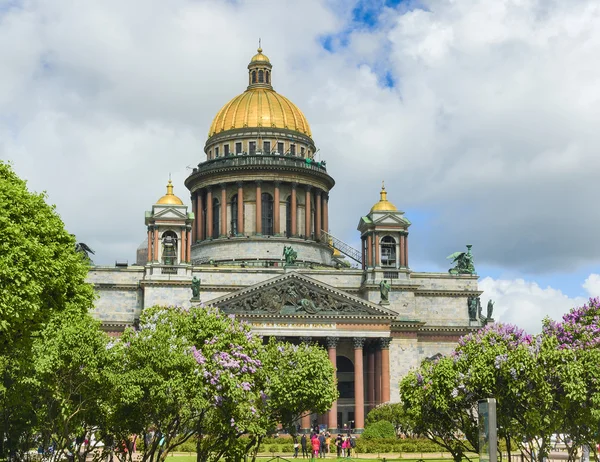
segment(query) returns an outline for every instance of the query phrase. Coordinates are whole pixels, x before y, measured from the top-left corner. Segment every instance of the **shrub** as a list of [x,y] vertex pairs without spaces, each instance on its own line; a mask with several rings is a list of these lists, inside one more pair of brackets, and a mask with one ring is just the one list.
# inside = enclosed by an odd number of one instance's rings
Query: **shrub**
[[292,453],[294,452],[293,443],[286,443],[281,445],[281,452],[286,453]]
[[368,425],[365,429],[364,433],[362,434],[362,438],[366,439],[383,438],[395,438],[396,436],[395,429],[394,425],[390,422],[383,420],[381,420]]

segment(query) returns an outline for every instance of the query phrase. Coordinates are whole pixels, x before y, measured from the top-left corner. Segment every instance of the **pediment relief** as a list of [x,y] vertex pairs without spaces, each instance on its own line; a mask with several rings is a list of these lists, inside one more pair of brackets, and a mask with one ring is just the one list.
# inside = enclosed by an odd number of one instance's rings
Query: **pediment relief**
[[297,317],[305,318],[309,316],[327,317],[352,316],[386,318],[391,319],[395,318],[395,313],[366,301],[340,291],[307,277],[296,274],[287,274],[228,295],[215,300],[210,303],[228,314]]

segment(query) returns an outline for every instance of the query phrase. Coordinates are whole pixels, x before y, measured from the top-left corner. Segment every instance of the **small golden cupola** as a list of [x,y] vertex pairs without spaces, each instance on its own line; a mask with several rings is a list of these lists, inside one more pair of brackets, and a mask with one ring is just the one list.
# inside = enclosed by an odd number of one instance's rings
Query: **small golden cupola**
[[248,65],[249,74],[248,81],[248,89],[257,88],[267,88],[272,90],[273,88],[271,84],[271,76],[272,66],[268,57],[262,53],[263,51],[259,43],[259,47],[256,54],[252,57],[250,62]]
[[181,199],[175,195],[174,196],[173,190],[173,186],[170,178],[167,185],[167,191],[166,195],[162,196],[156,203],[156,205],[184,205]]
[[370,212],[396,211],[398,211],[397,207],[387,200],[387,193],[385,189],[384,183],[382,180],[382,187],[380,193],[380,200],[371,208]]

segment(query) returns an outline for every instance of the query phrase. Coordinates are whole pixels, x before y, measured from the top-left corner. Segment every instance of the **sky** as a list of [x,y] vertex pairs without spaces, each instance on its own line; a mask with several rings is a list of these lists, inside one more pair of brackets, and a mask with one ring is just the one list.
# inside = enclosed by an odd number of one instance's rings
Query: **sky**
[[189,205],[189,195],[182,183],[194,166],[206,159],[203,150],[211,120],[224,103],[245,90],[247,66],[259,39],[273,66],[273,88],[297,104],[308,118],[316,145],[337,185],[330,193],[330,233],[358,248],[357,222],[378,199],[381,181],[385,180],[388,197],[413,223],[409,231],[410,266],[413,271],[448,271],[446,256],[472,243],[483,303],[495,299],[495,320],[514,323],[537,333],[545,316],[556,319],[591,296],[600,296],[600,190],[596,184],[600,168],[600,4],[594,0],[437,0],[433,1],[305,0],[301,1],[117,0],[82,2],[71,0],[0,0],[0,159],[8,160],[33,191],[45,191],[70,231],[96,251],[95,263],[113,265],[116,260],[135,261],[135,250],[145,237],[144,214],[163,193],[170,174],[177,194]]

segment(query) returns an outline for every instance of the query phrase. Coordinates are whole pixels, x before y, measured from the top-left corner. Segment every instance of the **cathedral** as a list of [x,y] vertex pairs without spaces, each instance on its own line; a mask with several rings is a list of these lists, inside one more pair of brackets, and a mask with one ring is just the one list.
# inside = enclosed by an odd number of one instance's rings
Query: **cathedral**
[[372,208],[357,219],[361,242],[358,250],[329,234],[329,199],[336,181],[328,174],[326,163],[315,160],[316,146],[306,117],[296,105],[273,89],[272,64],[260,47],[247,65],[248,85],[245,91],[227,102],[214,117],[204,149],[206,156],[184,181],[191,197],[191,209],[176,195],[170,179],[165,192],[144,215],[147,234],[137,251],[136,265],[92,266],[88,278],[98,292],[94,314],[108,333],[117,336],[128,326],[135,325],[143,309],[155,305],[187,307],[198,304],[214,306],[247,322],[256,333],[266,337],[273,336],[292,343],[308,342],[324,346],[337,370],[339,397],[327,414],[303,417],[301,427],[306,432],[316,422],[334,432],[348,428],[361,433],[367,411],[381,403],[399,401],[399,380],[423,360],[451,352],[460,336],[477,329],[486,321],[472,305],[481,293],[474,270],[443,273],[418,272],[409,267],[409,220],[388,198],[384,185]]

